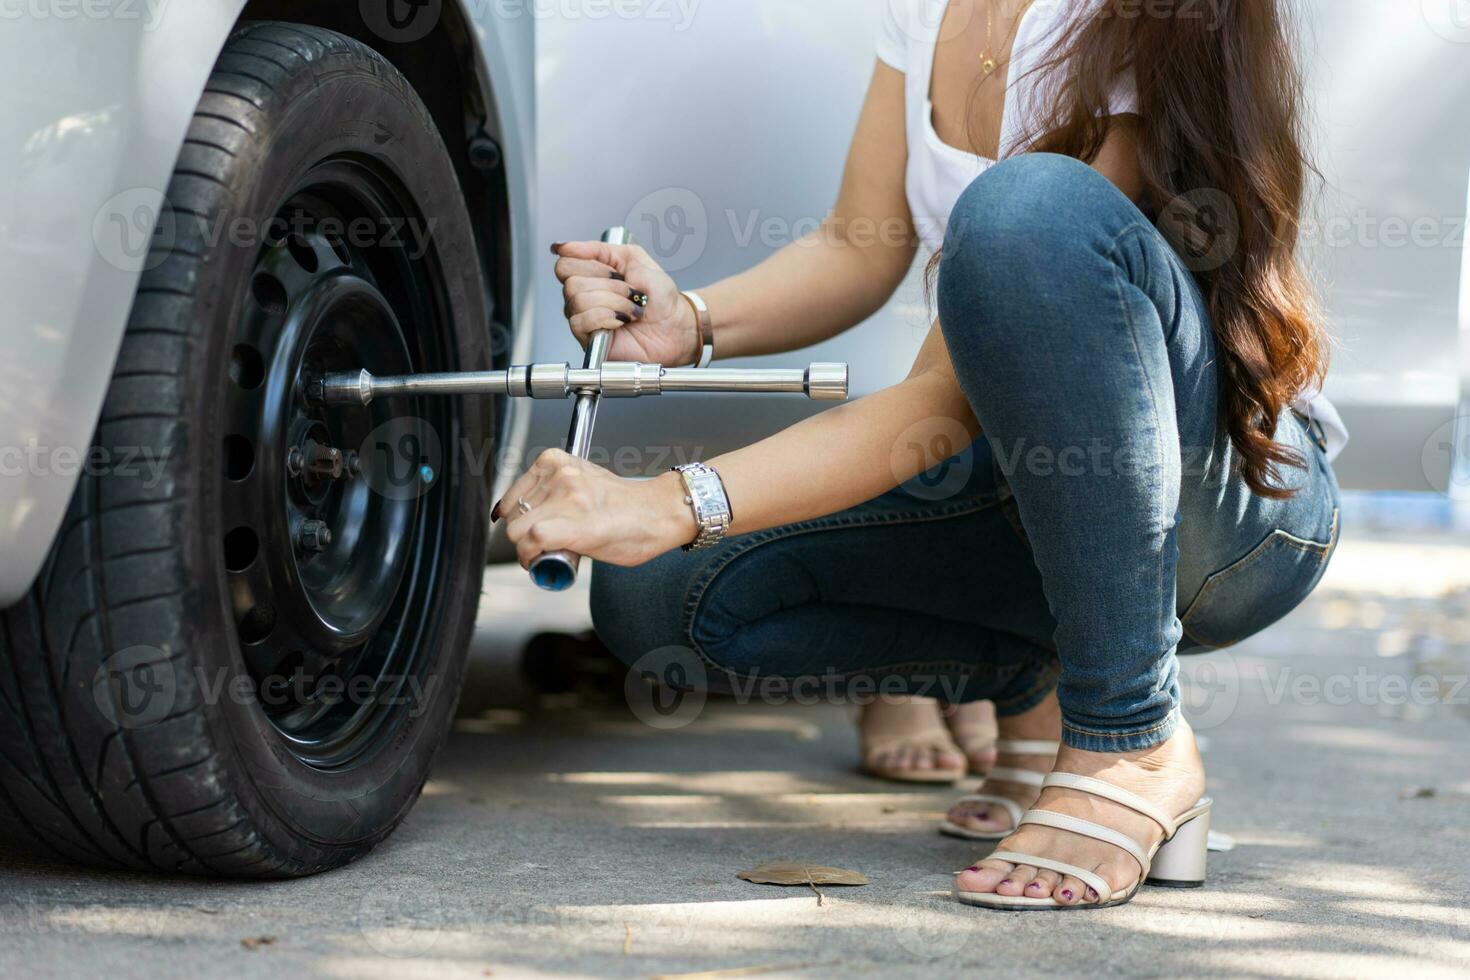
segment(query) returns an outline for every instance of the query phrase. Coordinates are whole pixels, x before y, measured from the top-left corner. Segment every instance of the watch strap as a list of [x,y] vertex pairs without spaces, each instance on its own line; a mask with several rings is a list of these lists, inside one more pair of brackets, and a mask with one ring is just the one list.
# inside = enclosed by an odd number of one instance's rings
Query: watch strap
[[685,500],[691,507],[699,530],[694,540],[685,546],[686,551],[699,550],[713,546],[724,539],[733,521],[732,511],[721,479],[714,469],[702,463],[693,463],[675,467],[685,485]]

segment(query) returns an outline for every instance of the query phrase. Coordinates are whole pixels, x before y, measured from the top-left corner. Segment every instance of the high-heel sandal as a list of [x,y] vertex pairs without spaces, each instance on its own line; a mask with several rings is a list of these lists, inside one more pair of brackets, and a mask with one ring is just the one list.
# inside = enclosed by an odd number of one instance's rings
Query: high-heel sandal
[[1058,861],[1017,852],[997,851],[988,858],[1046,870],[1081,880],[1100,897],[1094,902],[1066,906],[1051,897],[1039,898],[961,891],[957,883],[953,895],[963,904],[1008,911],[1096,909],[1117,906],[1130,902],[1143,884],[1181,888],[1200,887],[1205,881],[1212,800],[1206,797],[1182,814],[1172,817],[1153,804],[1132,793],[1095,778],[1065,773],[1054,773],[1044,779],[1042,788],[1057,787],[1079,791],[1117,803],[1152,819],[1165,831],[1164,839],[1148,849],[1130,837],[1111,828],[1072,816],[1032,808],[1019,820],[1018,827],[1026,824],[1045,826],[1085,836],[1116,846],[1133,856],[1142,870],[1137,882],[1124,891],[1115,893],[1102,877],[1089,870]]
[[[1011,817],[1011,826],[1004,830],[984,831],[967,828],[946,817],[939,826],[939,831],[947,835],[971,840],[998,841],[1014,833],[1026,813],[1015,801],[995,794],[977,793],[965,796],[955,802],[955,806],[970,803],[980,803],[996,806],[1004,810]],[[1054,760],[1061,747],[1057,741],[999,739],[996,744],[999,754],[1044,756]],[[1043,773],[1010,767],[993,766],[986,777],[986,781],[1011,782],[1034,787],[1040,792],[1046,778]]]

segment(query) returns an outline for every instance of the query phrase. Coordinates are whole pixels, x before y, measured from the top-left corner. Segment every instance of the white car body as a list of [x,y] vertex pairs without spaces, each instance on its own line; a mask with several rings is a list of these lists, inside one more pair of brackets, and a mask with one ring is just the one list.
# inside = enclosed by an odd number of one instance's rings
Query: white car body
[[[0,4],[0,85],[5,93],[0,120],[0,350],[0,607],[20,598],[45,560],[85,459],[108,386],[161,199],[206,80],[232,28],[247,10],[246,0],[7,0]],[[444,0],[445,9],[404,10],[411,38],[415,12],[440,20],[459,12],[475,47],[473,74],[490,116],[486,124],[502,148],[510,214],[513,287],[498,317],[516,330],[522,348],[529,343],[534,139],[533,18],[481,0]]]
[[[749,267],[814,225],[833,203],[852,132],[874,63],[874,38],[882,4],[904,0],[736,0],[685,5],[647,0],[626,16],[549,18],[537,24],[539,224],[546,241],[590,236],[607,223],[624,224],[691,289]],[[1453,445],[1470,458],[1470,431],[1452,429],[1470,367],[1470,256],[1464,231],[1470,176],[1470,4],[1462,0],[1302,0],[1304,54],[1325,189],[1309,217],[1306,236],[1337,348],[1327,390],[1353,434],[1336,470],[1346,488],[1445,492],[1470,497],[1470,474],[1449,475]],[[777,429],[813,409],[808,403],[713,396],[669,405],[653,400],[608,405],[599,417],[599,444],[618,471],[656,470],[670,455],[713,454]],[[765,364],[850,361],[854,394],[891,384],[904,375],[930,319],[916,276],[881,314],[813,351],[763,359]],[[563,360],[572,351],[548,261],[537,276],[537,358]],[[566,422],[560,405],[541,404],[530,442],[541,447],[557,444]]]
[[[498,317],[515,328],[514,361],[566,360],[575,355],[544,244],[624,223],[690,287],[748,267],[813,226],[831,204],[873,61],[872,39],[881,0],[412,0],[467,25],[474,44],[474,75],[504,156],[511,235],[511,288]],[[45,559],[90,444],[138,279],[151,224],[136,220],[160,199],[207,75],[247,0],[0,0],[0,148],[0,607],[21,597]],[[1444,491],[1449,486],[1456,411],[1470,376],[1470,267],[1464,233],[1470,170],[1470,129],[1462,112],[1470,81],[1470,23],[1455,19],[1454,0],[1314,0],[1307,53],[1329,187],[1316,251],[1340,351],[1328,387],[1355,436],[1338,469],[1347,486]],[[604,412],[597,442],[619,472],[649,472],[696,454],[708,455],[774,430],[812,409],[803,402],[724,397],[620,403]],[[780,360],[849,360],[856,395],[890,384],[905,371],[929,321],[920,289],[911,281],[879,316],[813,351]],[[556,403],[516,407],[503,450],[502,480],[538,448],[560,444],[568,409]]]

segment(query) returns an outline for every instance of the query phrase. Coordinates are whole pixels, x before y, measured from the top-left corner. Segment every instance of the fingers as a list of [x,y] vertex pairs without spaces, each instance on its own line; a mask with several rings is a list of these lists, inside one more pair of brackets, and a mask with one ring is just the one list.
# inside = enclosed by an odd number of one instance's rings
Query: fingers
[[553,243],[552,252],[559,257],[588,260],[598,262],[626,275],[630,268],[641,264],[656,265],[643,248],[635,245],[611,245],[600,242],[583,241],[579,242]]
[[622,312],[633,318],[643,315],[643,305],[636,300],[644,296],[639,290],[625,283],[604,278],[600,279],[576,276],[567,280],[563,292],[566,302],[565,312],[568,317],[598,307],[603,307],[616,312]]
[[593,260],[570,258],[560,258],[555,265],[555,274],[558,280],[564,283],[574,277],[583,277],[596,280],[622,280],[623,274],[603,263]]

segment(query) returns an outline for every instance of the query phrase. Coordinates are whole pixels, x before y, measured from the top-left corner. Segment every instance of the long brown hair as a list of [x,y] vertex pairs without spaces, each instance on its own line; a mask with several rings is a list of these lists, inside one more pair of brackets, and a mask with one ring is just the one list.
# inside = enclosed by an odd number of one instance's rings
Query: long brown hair
[[1139,97],[1138,155],[1146,192],[1145,204],[1160,218],[1160,229],[1197,275],[1211,312],[1221,378],[1221,419],[1239,455],[1242,477],[1256,494],[1277,498],[1291,496],[1282,486],[1280,467],[1304,465],[1299,454],[1273,440],[1279,416],[1303,389],[1320,384],[1326,372],[1329,344],[1298,251],[1301,216],[1313,170],[1304,149],[1304,86],[1282,0],[1153,0],[1141,6],[1128,0],[1106,0],[1061,37],[1036,72],[1057,71],[1060,96],[1032,133],[1031,151],[1058,153],[1088,161],[1095,159],[1108,135],[1107,108],[1116,79],[1129,72],[1136,80]]

